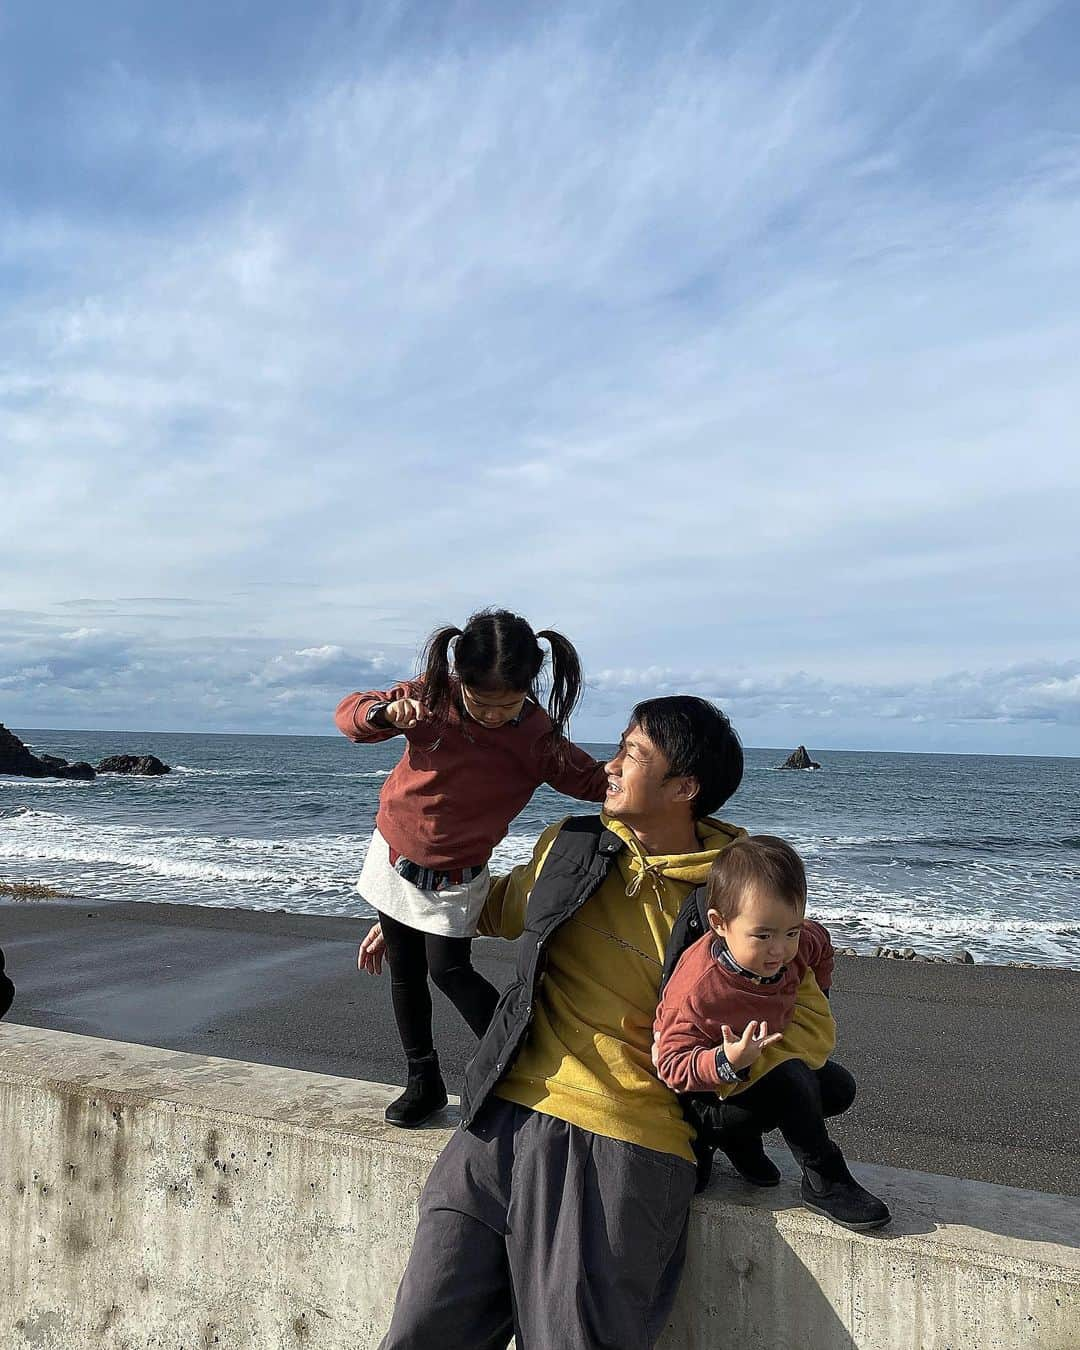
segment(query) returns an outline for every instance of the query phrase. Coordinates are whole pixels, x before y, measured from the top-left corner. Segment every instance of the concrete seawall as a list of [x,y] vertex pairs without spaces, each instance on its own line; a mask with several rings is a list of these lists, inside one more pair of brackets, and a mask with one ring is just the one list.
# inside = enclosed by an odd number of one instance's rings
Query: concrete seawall
[[[4,1143],[0,1190],[0,1319],[5,1345],[51,1350],[104,1346],[125,1350],[297,1350],[362,1350],[378,1345],[410,1244],[420,1186],[447,1133],[443,1128],[404,1134],[384,1126],[380,1112],[394,1089],[350,1080],[7,1024],[0,1026],[0,1128]],[[1074,1350],[1080,1343],[1080,1200],[911,1172],[865,1167],[859,1171],[892,1205],[897,1222],[882,1235],[852,1235],[801,1209],[793,1185],[759,1194],[722,1179],[694,1204],[688,1271],[664,1349],[809,1350]]]

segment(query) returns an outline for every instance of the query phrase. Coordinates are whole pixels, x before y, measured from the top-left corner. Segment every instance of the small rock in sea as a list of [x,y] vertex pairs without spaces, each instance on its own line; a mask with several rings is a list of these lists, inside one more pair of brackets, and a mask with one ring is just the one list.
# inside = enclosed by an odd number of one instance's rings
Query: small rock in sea
[[804,745],[799,745],[796,749],[780,767],[781,769],[792,770],[820,769],[821,765],[811,760]]
[[153,776],[165,774],[171,772],[171,767],[153,755],[138,756],[127,754],[106,757],[97,765],[98,773],[110,773]]
[[914,954],[912,959],[917,962],[930,963],[932,959],[931,957],[923,954]]
[[851,947],[837,948],[835,954],[845,956],[855,956],[859,954],[856,949]]
[[44,754],[36,757],[43,768],[44,776],[56,777],[64,779],[89,780],[95,778],[95,772],[92,766],[86,762],[82,761],[71,763],[60,757]]
[[902,950],[900,954],[903,960],[914,960],[916,955],[915,950],[909,947]]
[[973,956],[967,950],[961,949],[956,952],[950,960],[955,963],[975,964]]

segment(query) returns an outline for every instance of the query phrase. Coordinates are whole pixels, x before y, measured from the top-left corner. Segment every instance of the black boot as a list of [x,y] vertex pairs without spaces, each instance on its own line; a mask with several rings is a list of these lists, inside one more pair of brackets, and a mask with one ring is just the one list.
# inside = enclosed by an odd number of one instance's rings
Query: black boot
[[403,1127],[413,1127],[421,1124],[446,1105],[448,1100],[445,1085],[439,1069],[438,1055],[433,1053],[422,1058],[409,1060],[407,1084],[404,1092],[385,1109],[385,1118],[388,1123]]
[[803,1161],[802,1198],[808,1208],[824,1215],[840,1225],[856,1231],[871,1230],[887,1224],[892,1216],[884,1202],[857,1183],[852,1176],[838,1146],[830,1142],[829,1149],[817,1157]]
[[765,1152],[761,1135],[756,1135],[731,1141],[722,1150],[740,1176],[749,1183],[761,1187],[773,1187],[778,1185],[782,1174]]

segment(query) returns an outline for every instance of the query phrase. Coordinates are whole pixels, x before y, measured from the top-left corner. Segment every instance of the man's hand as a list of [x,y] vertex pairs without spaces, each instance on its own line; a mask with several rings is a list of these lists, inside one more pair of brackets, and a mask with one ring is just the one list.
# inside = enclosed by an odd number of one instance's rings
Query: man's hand
[[755,1021],[749,1023],[740,1037],[735,1036],[730,1026],[722,1025],[723,1049],[729,1064],[737,1071],[747,1067],[757,1060],[765,1048],[782,1039],[781,1031],[769,1036],[767,1021]]
[[398,730],[409,730],[431,717],[429,711],[421,700],[413,698],[402,698],[388,703],[383,712],[387,721]]
[[359,946],[357,961],[358,970],[377,975],[381,973],[386,945],[380,922],[371,927]]

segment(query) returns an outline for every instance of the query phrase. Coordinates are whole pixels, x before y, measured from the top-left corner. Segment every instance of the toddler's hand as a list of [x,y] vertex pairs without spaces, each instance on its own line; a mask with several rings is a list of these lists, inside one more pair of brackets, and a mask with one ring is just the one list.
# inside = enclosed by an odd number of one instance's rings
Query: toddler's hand
[[402,698],[389,703],[384,710],[385,718],[398,730],[412,729],[430,716],[429,712],[421,700],[410,698]]
[[729,1025],[722,1025],[723,1045],[724,1054],[732,1068],[740,1070],[756,1061],[766,1047],[782,1039],[782,1032],[769,1035],[767,1021],[755,1021],[749,1023],[740,1037],[736,1037]]
[[385,942],[380,923],[375,923],[359,945],[357,961],[358,970],[368,972],[375,975],[380,975],[385,951]]

